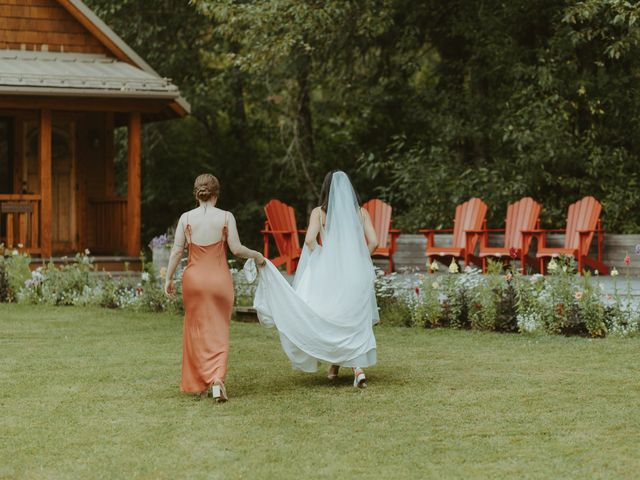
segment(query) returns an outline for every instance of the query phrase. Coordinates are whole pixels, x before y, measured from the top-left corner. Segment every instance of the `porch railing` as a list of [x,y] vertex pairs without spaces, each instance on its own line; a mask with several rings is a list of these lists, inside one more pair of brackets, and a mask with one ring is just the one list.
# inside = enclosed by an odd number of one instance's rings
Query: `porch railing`
[[39,215],[41,195],[17,194],[0,194],[0,240],[7,248],[13,248],[32,253],[40,253],[40,215]]
[[108,253],[112,254],[116,253],[125,252],[127,247],[126,239],[127,225],[127,201],[126,197],[114,197],[89,198],[89,213],[87,221],[89,226],[89,247],[93,253]]

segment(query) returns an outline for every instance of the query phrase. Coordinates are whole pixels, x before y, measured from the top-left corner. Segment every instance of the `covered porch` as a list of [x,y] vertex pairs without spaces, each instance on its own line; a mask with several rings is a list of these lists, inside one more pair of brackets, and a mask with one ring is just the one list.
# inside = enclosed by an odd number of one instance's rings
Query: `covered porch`
[[[43,52],[0,52],[0,241],[6,248],[17,249],[45,259],[64,256],[89,249],[92,254],[137,257],[141,249],[141,132],[143,123],[184,115],[189,108],[170,81],[140,70],[126,63],[99,55]],[[126,172],[116,173],[114,135],[116,127],[126,128]]]

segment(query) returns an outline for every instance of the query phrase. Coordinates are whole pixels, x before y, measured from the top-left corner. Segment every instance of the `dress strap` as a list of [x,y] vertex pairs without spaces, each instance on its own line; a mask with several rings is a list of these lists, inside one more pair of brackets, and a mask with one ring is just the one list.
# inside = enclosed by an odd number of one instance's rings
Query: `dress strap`
[[184,230],[185,236],[186,239],[188,244],[192,243],[192,231],[191,226],[188,220],[188,212],[186,215],[186,226]]
[[225,220],[224,225],[222,231],[222,240],[226,242],[227,238],[228,230],[228,212],[225,212]]

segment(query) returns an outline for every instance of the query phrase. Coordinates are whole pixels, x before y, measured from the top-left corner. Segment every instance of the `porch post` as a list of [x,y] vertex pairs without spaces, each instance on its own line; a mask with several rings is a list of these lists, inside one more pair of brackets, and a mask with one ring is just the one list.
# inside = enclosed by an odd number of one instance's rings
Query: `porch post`
[[39,129],[39,177],[41,201],[40,212],[40,224],[41,228],[40,237],[41,254],[42,258],[48,258],[52,256],[52,204],[53,200],[52,189],[52,114],[50,109],[42,109],[40,112]]
[[113,112],[105,112],[104,117],[104,158],[105,194],[106,197],[112,197],[114,194],[114,175],[115,171],[114,160],[114,132],[115,124]]
[[140,254],[141,242],[140,237],[141,233],[141,116],[139,112],[133,112],[129,114],[128,131],[128,181],[127,204],[127,253],[131,256],[137,256]]

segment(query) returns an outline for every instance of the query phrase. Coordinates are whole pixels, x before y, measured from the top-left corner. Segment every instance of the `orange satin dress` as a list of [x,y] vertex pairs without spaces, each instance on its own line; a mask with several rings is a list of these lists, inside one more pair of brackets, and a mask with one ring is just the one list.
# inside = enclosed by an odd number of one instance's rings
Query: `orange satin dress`
[[191,241],[191,226],[187,223],[185,235],[188,243],[188,264],[183,273],[183,300],[185,312],[183,330],[183,352],[181,390],[185,392],[203,392],[216,380],[225,380],[227,370],[229,347],[229,329],[234,297],[233,281],[228,265],[226,251],[227,222],[225,218],[221,241],[207,245],[198,245]]

